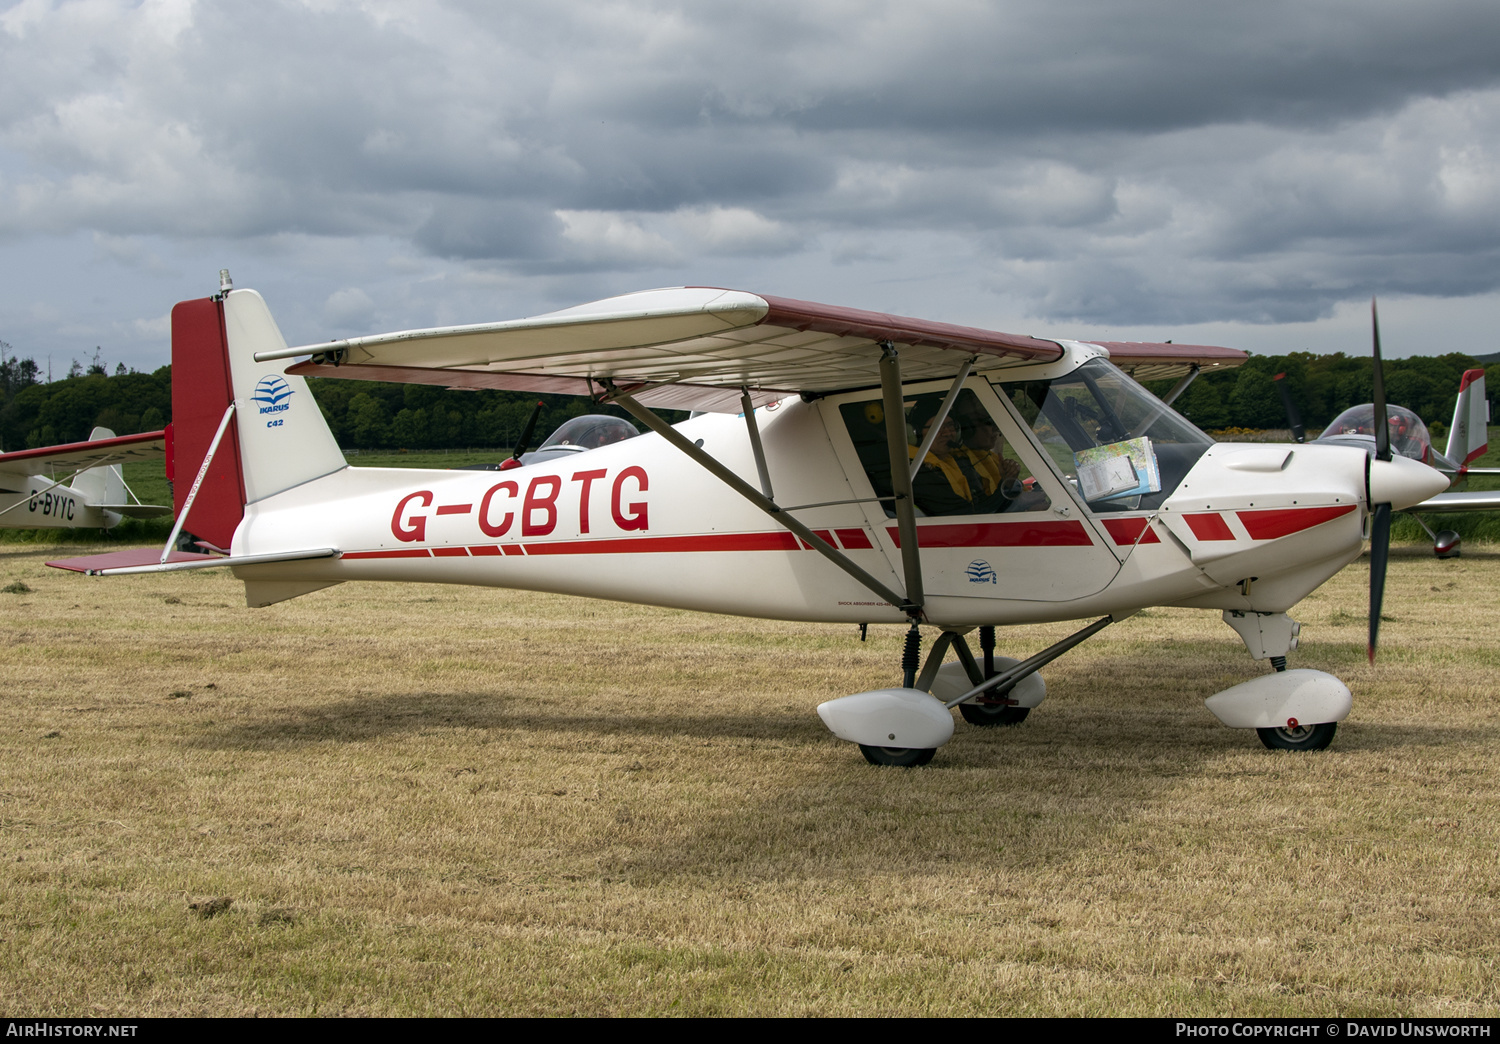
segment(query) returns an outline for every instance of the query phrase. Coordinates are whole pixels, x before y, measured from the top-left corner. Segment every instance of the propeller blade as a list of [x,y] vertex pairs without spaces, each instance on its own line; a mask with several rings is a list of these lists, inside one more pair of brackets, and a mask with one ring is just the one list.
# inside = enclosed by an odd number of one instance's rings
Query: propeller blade
[[512,459],[519,460],[522,455],[530,449],[530,445],[539,416],[544,404],[540,399],[533,409],[517,443],[512,455]]
[[1368,656],[1370,663],[1374,663],[1379,629],[1389,551],[1392,508],[1388,502],[1375,505],[1371,528],[1370,575],[1370,594]]
[[1272,377],[1278,389],[1295,443],[1305,443],[1305,429],[1299,412],[1292,401],[1286,380],[1287,375],[1283,372]]
[[1375,437],[1376,441],[1376,459],[1383,461],[1392,460],[1391,455],[1382,361],[1376,302],[1372,296],[1373,372],[1373,388]]

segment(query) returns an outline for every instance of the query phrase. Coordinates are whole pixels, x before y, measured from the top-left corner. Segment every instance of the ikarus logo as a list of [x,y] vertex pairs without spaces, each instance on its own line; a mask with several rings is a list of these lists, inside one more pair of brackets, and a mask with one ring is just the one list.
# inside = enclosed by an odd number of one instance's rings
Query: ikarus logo
[[966,576],[971,583],[981,583],[998,584],[998,577],[992,566],[986,560],[973,560],[964,571]]
[[294,393],[288,382],[280,375],[273,374],[263,377],[257,385],[251,399],[259,404],[259,411],[262,415],[286,412],[289,408],[289,398]]

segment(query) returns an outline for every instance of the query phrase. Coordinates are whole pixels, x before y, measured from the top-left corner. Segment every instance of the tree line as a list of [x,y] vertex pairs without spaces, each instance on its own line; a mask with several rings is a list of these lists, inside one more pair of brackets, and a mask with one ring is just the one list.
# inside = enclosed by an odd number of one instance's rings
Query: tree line
[[[1285,372],[1285,384],[1308,429],[1320,430],[1348,407],[1373,401],[1373,367],[1369,357],[1293,353],[1275,356],[1252,356],[1241,368],[1204,373],[1177,399],[1173,406],[1197,426],[1208,431],[1230,428],[1263,429],[1288,427],[1287,418],[1273,376]],[[1473,356],[1452,353],[1441,356],[1386,360],[1383,368],[1387,402],[1411,409],[1429,425],[1439,424],[1444,431],[1451,419],[1463,372],[1480,367]],[[1500,384],[1500,364],[1491,364],[1485,368],[1487,393],[1492,402]],[[1162,380],[1145,385],[1157,395],[1165,395],[1175,382]]]
[[[351,449],[511,448],[516,443],[538,396],[500,391],[454,391],[432,386],[313,378],[310,387],[340,446]],[[47,383],[33,359],[20,359],[6,349],[0,364],[0,439],[6,451],[85,440],[96,425],[124,434],[160,429],[171,421],[170,365],[145,374],[117,366],[111,375],[97,354],[88,368],[75,363],[68,376]],[[1272,376],[1284,372],[1291,395],[1309,429],[1320,429],[1347,407],[1372,400],[1372,367],[1368,358],[1296,353],[1278,356],[1254,356],[1241,368],[1202,374],[1173,405],[1203,430],[1283,428],[1287,422]],[[1448,424],[1463,371],[1478,366],[1473,356],[1454,354],[1386,361],[1385,373],[1388,401],[1412,409],[1428,423]],[[617,407],[599,408],[583,397],[548,395],[536,428],[537,441],[569,418],[598,411],[624,416]],[[1500,362],[1486,367],[1489,396],[1500,390]],[[1174,381],[1148,383],[1154,393],[1165,396]],[[679,420],[686,414],[667,413],[668,420]]]
[[[430,386],[312,378],[308,384],[338,443],[348,449],[512,448],[540,397],[526,393],[485,390],[470,393]],[[161,429],[171,421],[171,366],[164,366],[151,373],[128,371],[121,366],[111,375],[97,357],[88,368],[75,364],[69,376],[48,383],[34,361],[9,355],[0,364],[0,447],[9,451],[85,440],[96,425],[122,435]],[[591,412],[626,416],[618,407],[598,407],[582,396],[545,395],[533,438],[537,442],[566,420]],[[681,419],[687,415],[668,413],[669,419]]]

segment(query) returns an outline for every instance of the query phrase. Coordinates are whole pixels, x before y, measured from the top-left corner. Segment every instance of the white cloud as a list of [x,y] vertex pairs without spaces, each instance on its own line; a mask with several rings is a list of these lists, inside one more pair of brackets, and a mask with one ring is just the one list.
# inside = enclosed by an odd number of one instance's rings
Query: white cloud
[[678,227],[691,245],[708,253],[724,255],[773,255],[786,253],[801,246],[801,238],[793,228],[781,222],[769,219],[745,207],[698,206],[679,209],[670,215],[670,223]]
[[324,303],[323,312],[325,319],[336,327],[343,328],[352,327],[367,329],[373,326],[371,319],[375,309],[374,301],[363,289],[355,287],[341,289],[330,295]]
[[572,249],[574,256],[587,265],[605,264],[627,266],[658,265],[674,263],[678,256],[674,247],[661,235],[647,230],[632,216],[613,212],[558,210],[556,215],[562,222],[562,236]]

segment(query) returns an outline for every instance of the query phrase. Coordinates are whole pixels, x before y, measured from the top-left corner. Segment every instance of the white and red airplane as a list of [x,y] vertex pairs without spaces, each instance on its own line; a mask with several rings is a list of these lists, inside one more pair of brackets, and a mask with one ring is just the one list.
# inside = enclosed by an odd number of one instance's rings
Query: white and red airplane
[[[1478,468],[1471,465],[1488,451],[1489,404],[1486,393],[1484,369],[1465,370],[1461,378],[1446,448],[1442,453],[1433,446],[1428,426],[1412,411],[1394,404],[1385,407],[1385,424],[1392,451],[1427,464],[1450,476],[1454,485],[1463,482],[1471,475],[1500,475],[1500,468]],[[1461,537],[1455,530],[1434,531],[1423,519],[1422,514],[1446,514],[1500,510],[1500,490],[1464,491],[1446,491],[1411,507],[1407,511],[1432,539],[1435,555],[1440,558],[1458,557],[1461,552]],[[1347,408],[1332,421],[1312,443],[1356,446],[1372,453],[1375,449],[1376,403],[1366,403]],[[1277,382],[1295,442],[1305,443],[1305,429],[1284,382],[1285,373],[1271,378]]]
[[[908,627],[901,686],[829,700],[818,708],[827,726],[878,764],[922,765],[954,734],[953,707],[977,726],[1018,722],[1046,693],[1037,669],[1101,629],[1150,605],[1214,609],[1276,670],[1209,698],[1208,707],[1229,726],[1255,728],[1268,747],[1322,749],[1352,705],[1348,687],[1323,671],[1283,669],[1299,630],[1286,611],[1355,558],[1374,519],[1376,580],[1383,578],[1390,509],[1416,504],[1448,486],[1444,476],[1415,460],[1340,446],[1217,445],[1121,371],[1146,379],[1243,362],[1243,353],[1209,346],[1046,340],[729,290],[691,287],[648,291],[515,321],[394,333],[288,348],[260,295],[231,289],[223,272],[221,294],[173,309],[173,382],[178,524],[216,555],[149,549],[51,563],[100,575],[229,566],[245,584],[248,604],[261,607],[349,580],[444,582],[546,591],[745,616]],[[303,379],[310,375],[589,395],[622,406],[652,433],[501,473],[348,467]],[[1093,618],[1076,634],[1022,661],[994,655],[996,626]],[[654,407],[708,411],[674,427]],[[1371,656],[1379,617],[1379,584],[1372,584]],[[925,658],[919,653],[922,626],[938,632]]]
[[166,432],[157,431],[119,437],[104,427],[95,427],[87,441],[0,454],[0,526],[12,528],[112,528],[125,517],[144,518],[170,514],[171,507],[141,504],[125,483],[120,465],[127,462],[164,458]]

